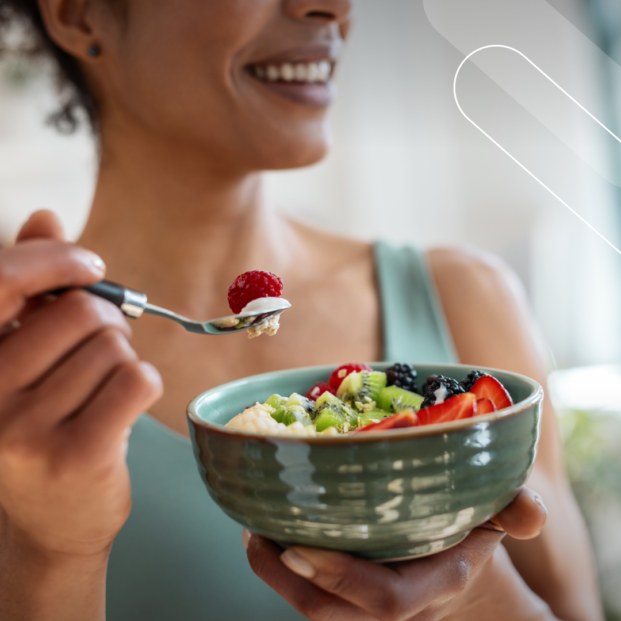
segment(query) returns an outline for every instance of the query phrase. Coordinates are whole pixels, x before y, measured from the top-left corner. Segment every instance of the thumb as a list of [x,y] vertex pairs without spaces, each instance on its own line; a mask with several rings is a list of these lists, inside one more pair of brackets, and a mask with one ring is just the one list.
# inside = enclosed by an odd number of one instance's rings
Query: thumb
[[540,532],[545,524],[547,516],[547,510],[540,496],[528,487],[523,487],[514,501],[507,507],[492,519],[491,522],[499,527],[503,530],[510,536],[516,539],[530,539],[536,537]]
[[45,238],[64,241],[65,237],[62,225],[57,216],[52,212],[48,210],[39,210],[31,215],[19,232],[16,241],[17,243],[29,240]]

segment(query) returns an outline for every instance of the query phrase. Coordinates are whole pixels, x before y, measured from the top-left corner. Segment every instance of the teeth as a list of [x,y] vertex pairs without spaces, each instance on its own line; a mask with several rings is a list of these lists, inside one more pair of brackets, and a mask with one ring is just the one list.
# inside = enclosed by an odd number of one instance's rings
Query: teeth
[[292,64],[290,63],[284,63],[279,67],[275,65],[262,66],[256,65],[252,67],[252,71],[257,78],[274,82],[281,80],[287,82],[318,83],[325,83],[329,81],[332,71],[332,65],[328,60],[317,62]]
[[326,61],[321,61],[319,64],[319,76],[321,81],[327,81],[330,76],[332,68],[330,62]]
[[282,65],[280,72],[283,80],[289,82],[293,81],[295,77],[295,70],[292,64],[286,64]]
[[309,63],[307,71],[307,81],[310,83],[322,81],[326,81],[321,79],[321,72],[318,63]]
[[307,81],[308,66],[303,64],[298,64],[295,68],[295,79],[299,82],[303,82]]

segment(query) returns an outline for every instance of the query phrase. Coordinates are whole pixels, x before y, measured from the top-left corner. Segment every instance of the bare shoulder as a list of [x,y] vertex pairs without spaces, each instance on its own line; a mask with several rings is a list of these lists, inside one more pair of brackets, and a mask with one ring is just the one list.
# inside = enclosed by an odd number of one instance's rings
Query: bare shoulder
[[497,300],[499,296],[523,297],[523,286],[513,269],[504,261],[496,255],[479,249],[468,247],[442,247],[430,249],[427,253],[430,266],[436,284],[440,292],[445,295],[458,294],[463,298],[464,293],[468,299],[482,296],[486,298],[490,297]]
[[459,357],[464,363],[503,368],[539,377],[544,373],[544,351],[538,330],[531,313],[529,303],[523,286],[516,274],[505,262],[493,254],[470,248],[438,248],[430,250],[427,254],[431,270]]

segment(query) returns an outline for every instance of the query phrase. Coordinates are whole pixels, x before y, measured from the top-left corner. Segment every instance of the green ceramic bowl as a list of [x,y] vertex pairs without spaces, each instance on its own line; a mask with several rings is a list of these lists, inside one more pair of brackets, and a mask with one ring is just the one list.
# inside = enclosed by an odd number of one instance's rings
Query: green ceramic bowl
[[[508,389],[516,404],[510,408],[487,416],[446,424],[361,435],[314,438],[278,438],[227,430],[222,426],[248,406],[275,394],[304,393],[318,381],[325,381],[334,367],[311,367],[249,377],[209,390],[195,399],[188,408],[189,427],[199,471],[213,500],[232,518],[252,531],[285,545],[298,544],[340,550],[378,561],[402,560],[436,553],[460,542],[472,530],[508,505],[528,476],[534,462],[538,442],[543,391],[535,381],[510,372],[488,369]],[[472,368],[461,365],[413,364],[421,377],[437,373],[461,380]],[[391,363],[372,364],[376,370],[385,370]]]

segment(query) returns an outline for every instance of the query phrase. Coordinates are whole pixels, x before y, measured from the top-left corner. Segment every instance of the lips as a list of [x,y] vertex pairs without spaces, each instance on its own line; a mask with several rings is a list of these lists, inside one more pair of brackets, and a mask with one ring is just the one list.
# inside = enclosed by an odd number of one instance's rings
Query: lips
[[294,50],[247,66],[247,72],[264,87],[289,100],[302,105],[313,108],[324,108],[330,105],[334,99],[335,91],[332,78],[336,62],[336,54],[334,48],[323,46],[319,47]]

